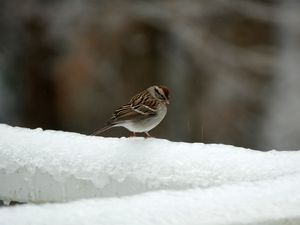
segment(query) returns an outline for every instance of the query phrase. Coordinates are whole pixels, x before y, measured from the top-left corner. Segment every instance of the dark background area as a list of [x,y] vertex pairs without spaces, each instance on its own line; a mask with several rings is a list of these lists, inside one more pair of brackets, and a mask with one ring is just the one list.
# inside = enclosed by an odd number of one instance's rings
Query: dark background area
[[[263,150],[276,149],[300,149],[300,143],[300,25],[300,1],[251,0],[239,1],[222,0],[158,1],[132,1],[30,0],[19,1],[13,0],[0,1],[0,122],[15,126],[71,131],[89,134],[101,127],[116,108],[125,103],[136,93],[154,84],[165,84],[171,89],[171,102],[166,119],[150,133],[156,137],[179,141],[229,144]],[[103,134],[105,136],[128,136],[129,132],[122,128],[115,128]]]

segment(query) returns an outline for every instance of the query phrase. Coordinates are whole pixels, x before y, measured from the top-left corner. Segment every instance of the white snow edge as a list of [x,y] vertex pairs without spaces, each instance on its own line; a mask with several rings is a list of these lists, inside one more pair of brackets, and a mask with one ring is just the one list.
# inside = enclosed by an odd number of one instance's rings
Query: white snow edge
[[199,188],[191,190],[179,191],[159,191],[137,195],[129,197],[82,200],[74,202],[59,204],[31,205],[20,206],[14,207],[0,208],[0,220],[2,225],[25,225],[29,224],[34,225],[50,225],[54,224],[59,225],[106,225],[110,224],[117,225],[235,225],[239,224],[252,225],[300,225],[300,174],[278,178],[271,181],[263,181],[226,185],[204,189]]
[[[179,143],[158,139],[130,138],[108,138],[87,136],[73,133],[35,129],[15,128],[0,124],[0,199],[7,201],[36,202],[60,202],[81,199],[74,202],[38,205],[30,204],[14,207],[0,207],[0,225],[41,225],[66,225],[99,225],[103,224],[126,225],[222,225],[235,225],[239,224],[252,225],[300,225],[300,152],[279,152],[275,151],[263,152],[223,145],[207,145],[199,143]],[[81,198],[95,198],[87,200]]]
[[108,138],[89,136],[66,132],[54,131],[45,131],[38,129],[15,128],[0,124],[0,199],[7,201],[34,202],[61,202],[85,198],[123,196],[157,190],[181,190],[199,187],[205,188],[228,184],[272,179],[299,173],[300,152],[279,152],[275,151],[261,152],[223,145],[207,145],[199,143],[178,143],[160,139],[128,138]]

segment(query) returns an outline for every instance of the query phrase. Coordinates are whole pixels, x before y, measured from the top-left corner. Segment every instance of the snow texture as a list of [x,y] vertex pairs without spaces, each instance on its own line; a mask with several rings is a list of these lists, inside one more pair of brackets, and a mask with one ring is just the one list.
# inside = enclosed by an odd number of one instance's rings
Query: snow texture
[[268,224],[276,225],[281,224],[296,225],[300,225],[300,182],[299,184],[300,174],[278,178],[270,181],[248,182],[237,184],[226,185],[204,189],[198,189],[182,191],[159,191],[151,193],[146,193],[129,197],[82,200],[75,202],[60,204],[29,205],[0,209],[0,217],[2,221],[1,225],[23,225],[27,224],[36,225],[50,225],[54,224],[59,225],[73,224],[88,225],[104,224],[123,225],[198,225],[252,224],[259,225]]
[[[207,145],[199,143],[176,143],[161,139],[127,138],[108,138],[88,136],[73,133],[35,129],[15,128],[0,124],[0,199],[6,201],[14,201],[40,203],[47,202],[61,202],[82,199],[74,202],[38,205],[29,204],[20,206],[0,208],[0,224],[33,224],[125,224],[187,224],[300,224],[300,151],[276,151],[262,152],[230,146],[213,144]],[[88,200],[83,198],[95,198]]]

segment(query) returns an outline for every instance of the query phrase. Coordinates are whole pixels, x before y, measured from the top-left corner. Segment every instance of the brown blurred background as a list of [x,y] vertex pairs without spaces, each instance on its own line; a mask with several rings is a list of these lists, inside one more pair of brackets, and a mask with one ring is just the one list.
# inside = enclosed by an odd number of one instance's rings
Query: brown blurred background
[[[116,108],[129,100],[132,95],[154,84],[165,84],[171,88],[171,103],[166,119],[150,133],[156,137],[179,141],[229,144],[263,150],[274,149],[300,149],[300,0],[277,1],[273,0],[194,0],[180,1],[162,0],[158,1],[136,0],[85,0],[5,0],[0,2],[0,123],[34,128],[55,129],[89,134],[102,126]],[[116,128],[103,134],[105,136],[122,136],[130,134],[123,128]]]

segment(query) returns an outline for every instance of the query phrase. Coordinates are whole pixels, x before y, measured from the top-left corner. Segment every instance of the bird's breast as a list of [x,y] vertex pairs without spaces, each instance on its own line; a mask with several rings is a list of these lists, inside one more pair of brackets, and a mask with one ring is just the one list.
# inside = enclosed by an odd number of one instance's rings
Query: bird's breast
[[140,120],[127,121],[119,125],[120,126],[122,126],[129,130],[133,132],[147,132],[149,131],[158,125],[164,118],[167,112],[167,108],[166,105],[162,104],[158,106],[157,114],[154,116],[150,116]]

